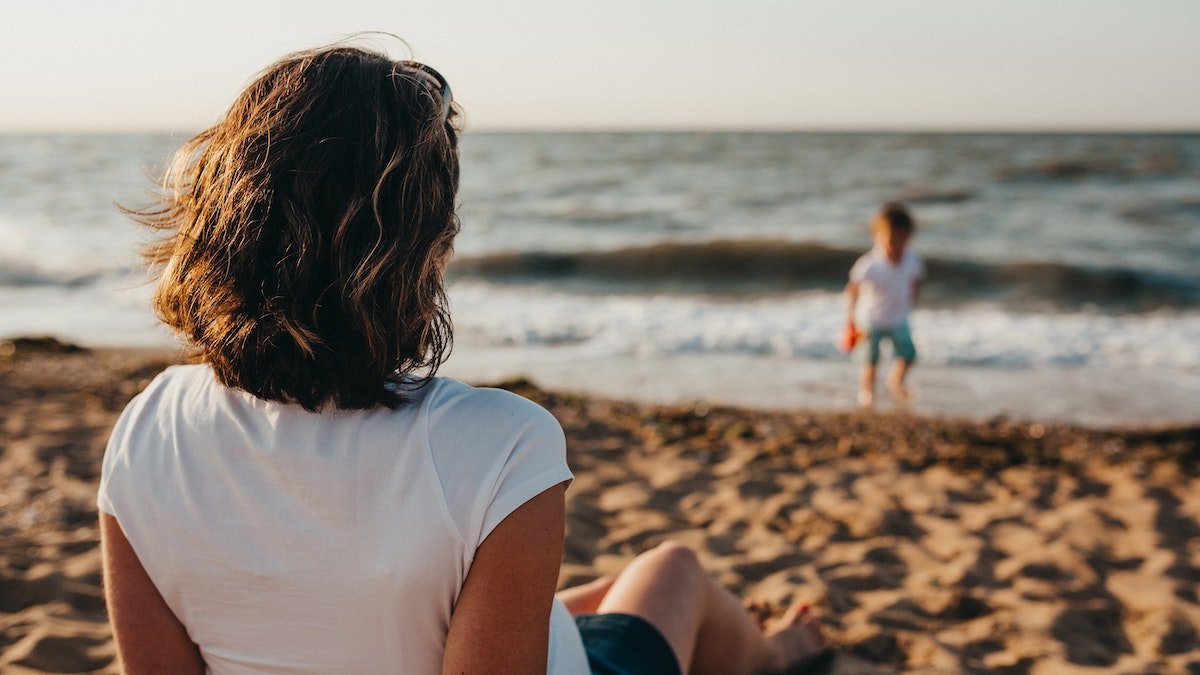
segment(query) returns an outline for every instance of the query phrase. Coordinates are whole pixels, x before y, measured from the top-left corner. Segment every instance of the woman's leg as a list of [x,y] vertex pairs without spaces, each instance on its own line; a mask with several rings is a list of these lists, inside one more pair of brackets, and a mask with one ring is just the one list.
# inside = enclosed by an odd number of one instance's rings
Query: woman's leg
[[572,615],[595,613],[614,582],[614,578],[607,576],[601,576],[595,580],[559,591],[556,595]]
[[673,542],[667,542],[639,556],[616,579],[597,609],[601,613],[625,613],[640,616],[658,629],[672,647],[684,673],[730,675],[778,672],[819,656],[827,649],[818,623],[803,606],[793,607],[772,633],[763,633],[738,599],[710,578],[689,548]]

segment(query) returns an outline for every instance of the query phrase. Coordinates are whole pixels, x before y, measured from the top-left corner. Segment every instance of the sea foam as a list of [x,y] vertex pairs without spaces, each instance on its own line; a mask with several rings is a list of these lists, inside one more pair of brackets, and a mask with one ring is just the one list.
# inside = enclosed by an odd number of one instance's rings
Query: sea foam
[[[493,346],[550,347],[568,345],[593,356],[642,356],[692,354],[741,354],[828,360],[844,359],[833,344],[846,312],[840,294],[820,292],[741,300],[725,300],[679,295],[608,295],[584,296],[542,288],[508,287],[464,281],[452,285],[450,295],[457,331],[482,345]],[[910,321],[922,361],[930,364],[1014,368],[1073,367],[1093,365],[1108,367],[1152,366],[1176,369],[1200,369],[1200,313],[1168,310],[1125,316],[1083,311],[1057,314],[1014,312],[991,304],[979,303],[952,309],[916,309]]]

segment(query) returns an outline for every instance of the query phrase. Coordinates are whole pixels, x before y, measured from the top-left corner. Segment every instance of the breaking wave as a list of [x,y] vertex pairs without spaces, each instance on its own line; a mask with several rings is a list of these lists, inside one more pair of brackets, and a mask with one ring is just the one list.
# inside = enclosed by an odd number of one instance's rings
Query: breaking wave
[[[816,244],[771,240],[725,240],[695,243],[668,243],[600,251],[499,253],[459,259],[451,267],[453,278],[473,278],[500,283],[565,285],[576,291],[655,293],[667,292],[724,295],[768,294],[812,290],[835,290],[844,284],[849,269],[862,251]],[[1092,268],[1060,262],[991,263],[972,260],[934,257],[925,260],[929,276],[922,288],[922,301],[941,307],[979,301],[1043,310],[1071,310],[1092,306],[1111,311],[1142,311],[1160,308],[1200,306],[1200,279],[1129,268]]]

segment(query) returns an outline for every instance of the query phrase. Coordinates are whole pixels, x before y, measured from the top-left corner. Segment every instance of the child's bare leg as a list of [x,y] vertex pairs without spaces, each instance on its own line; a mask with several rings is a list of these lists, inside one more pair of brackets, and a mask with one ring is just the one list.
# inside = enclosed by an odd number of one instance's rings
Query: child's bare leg
[[614,582],[614,577],[602,576],[592,581],[559,591],[556,595],[572,615],[595,613]]
[[860,374],[860,379],[858,397],[858,403],[863,407],[870,407],[874,401],[874,396],[876,373],[876,365],[872,363],[867,363],[862,366]]
[[888,388],[897,399],[902,402],[907,402],[909,397],[909,393],[905,384],[905,380],[910,366],[910,361],[903,359],[896,359],[888,379]]
[[713,581],[702,568],[691,549],[668,541],[635,559],[618,577],[599,607],[599,612],[619,612],[640,616],[656,627],[671,645],[684,673],[732,675],[775,672],[819,655],[827,649],[817,621],[798,611],[790,612],[778,629],[769,635],[762,632],[737,598]]

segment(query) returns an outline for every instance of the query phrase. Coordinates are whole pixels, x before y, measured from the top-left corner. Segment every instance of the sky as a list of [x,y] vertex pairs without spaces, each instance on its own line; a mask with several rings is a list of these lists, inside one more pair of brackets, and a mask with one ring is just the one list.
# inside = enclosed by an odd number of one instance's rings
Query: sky
[[[253,75],[281,55],[364,31],[386,31],[405,38],[415,58],[433,65],[448,78],[473,130],[747,129],[752,130],[1200,130],[1200,0],[628,0],[442,0],[435,2],[363,0],[193,0],[6,0],[0,7],[0,132],[194,131],[213,123]],[[367,41],[405,58],[404,46],[388,37]]]

